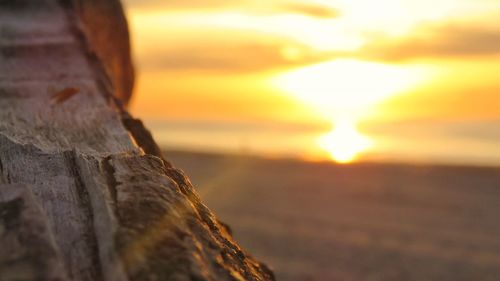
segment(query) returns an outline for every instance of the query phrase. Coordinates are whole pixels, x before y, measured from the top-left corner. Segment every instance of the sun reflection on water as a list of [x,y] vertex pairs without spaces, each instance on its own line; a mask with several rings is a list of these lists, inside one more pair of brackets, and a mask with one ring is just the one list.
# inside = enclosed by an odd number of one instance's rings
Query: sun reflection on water
[[410,89],[422,82],[428,73],[420,67],[407,67],[403,65],[391,65],[352,59],[340,59],[305,67],[282,74],[274,78],[273,82],[275,86],[293,97],[310,106],[320,115],[332,121],[335,128],[329,133],[320,137],[317,142],[320,148],[328,153],[334,161],[346,163],[353,161],[361,153],[374,146],[369,137],[362,134],[356,128],[358,122],[363,119],[368,118],[375,107],[380,102]]

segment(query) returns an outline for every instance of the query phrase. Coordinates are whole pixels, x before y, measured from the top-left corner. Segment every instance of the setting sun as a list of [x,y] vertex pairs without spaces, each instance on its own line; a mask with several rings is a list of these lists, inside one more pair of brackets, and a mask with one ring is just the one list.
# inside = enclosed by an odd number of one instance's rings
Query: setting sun
[[359,153],[363,152],[372,145],[372,141],[358,132],[354,124],[346,120],[341,120],[335,123],[335,128],[329,133],[323,136],[318,139],[318,145],[327,152],[330,154],[331,159],[339,163],[349,163],[356,159]]
[[328,152],[333,160],[342,163],[346,163],[355,160],[357,154],[369,148],[371,141],[356,130],[356,125],[361,119],[368,117],[376,104],[388,98],[402,93],[406,90],[421,82],[429,75],[430,71],[420,67],[389,66],[384,64],[351,59],[340,59],[305,67],[282,74],[275,78],[272,83],[276,87],[284,90],[286,95],[291,95],[309,106],[320,115],[335,123],[335,129],[330,133],[320,138],[319,143],[320,148]]
[[[149,1],[127,0],[128,11],[139,79],[131,110],[143,118],[163,145],[177,147],[180,143],[187,148],[239,152],[243,146],[245,151],[265,155],[283,155],[309,159],[323,157],[326,151],[338,162],[371,159],[379,160],[424,161],[495,163],[500,161],[495,130],[498,125],[498,78],[500,53],[497,47],[499,30],[497,20],[500,9],[500,2],[495,0],[383,0],[379,1],[353,0],[305,0],[233,1]],[[336,129],[323,137],[329,127]],[[421,143],[433,144],[423,149]]]

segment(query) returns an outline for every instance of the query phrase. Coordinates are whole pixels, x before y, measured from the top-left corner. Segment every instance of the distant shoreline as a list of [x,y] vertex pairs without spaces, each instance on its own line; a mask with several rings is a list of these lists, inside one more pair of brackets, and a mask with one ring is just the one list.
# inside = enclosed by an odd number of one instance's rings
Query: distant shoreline
[[417,160],[413,162],[409,161],[395,160],[361,160],[346,164],[343,164],[327,160],[313,160],[287,155],[264,155],[259,153],[245,152],[217,151],[213,150],[193,149],[188,149],[168,147],[160,147],[168,159],[170,155],[194,156],[198,157],[202,156],[209,157],[224,158],[228,157],[235,158],[246,158],[254,160],[286,162],[292,162],[314,164],[322,166],[343,166],[347,167],[352,166],[389,166],[422,167],[445,168],[488,169],[496,169],[500,168],[500,164],[490,164],[461,163],[459,162],[455,163],[442,161],[442,163],[421,160]]

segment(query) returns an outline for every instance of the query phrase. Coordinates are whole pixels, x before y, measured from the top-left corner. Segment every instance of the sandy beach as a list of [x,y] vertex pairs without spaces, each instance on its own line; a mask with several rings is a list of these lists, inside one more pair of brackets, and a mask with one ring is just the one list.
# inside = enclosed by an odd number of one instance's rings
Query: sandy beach
[[368,164],[338,165],[327,163],[313,163],[287,159],[268,159],[246,156],[179,152],[166,150],[167,158],[187,173],[210,209],[232,227],[236,239],[251,253],[271,266],[280,281],[461,281],[500,281],[500,169],[494,168],[388,164]]

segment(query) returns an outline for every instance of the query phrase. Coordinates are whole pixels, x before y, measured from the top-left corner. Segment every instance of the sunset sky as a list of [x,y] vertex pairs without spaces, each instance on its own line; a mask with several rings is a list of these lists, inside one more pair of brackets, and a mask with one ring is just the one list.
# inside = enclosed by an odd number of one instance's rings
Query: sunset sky
[[418,161],[447,163],[500,164],[500,42],[500,1],[496,0],[336,0],[210,0],[126,0],[125,5],[132,34],[132,42],[138,76],[131,112],[144,120],[162,146],[169,148],[246,152],[276,156],[293,156],[311,159],[333,159],[339,162],[358,160]]

